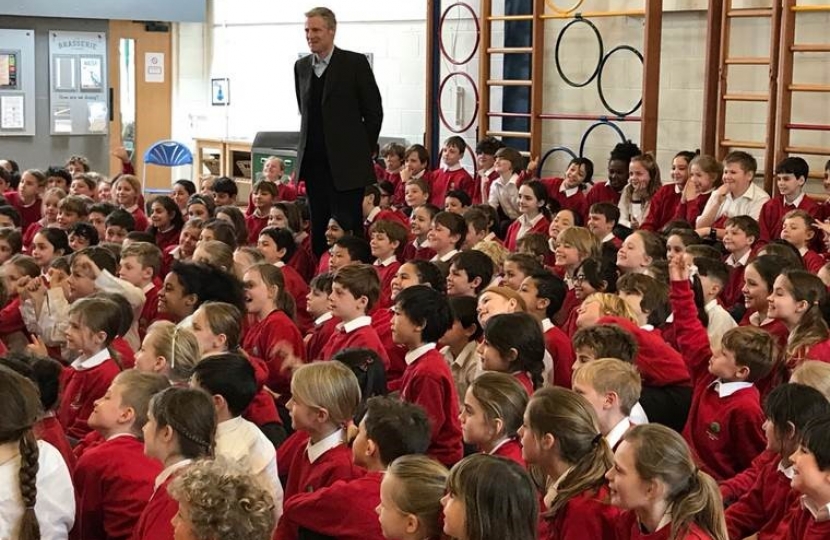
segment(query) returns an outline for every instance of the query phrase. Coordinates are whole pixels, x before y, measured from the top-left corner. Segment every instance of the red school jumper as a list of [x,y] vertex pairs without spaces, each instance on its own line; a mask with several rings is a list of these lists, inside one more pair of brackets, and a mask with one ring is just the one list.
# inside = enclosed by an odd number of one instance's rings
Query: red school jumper
[[178,245],[181,232],[181,227],[170,226],[166,231],[155,231],[155,241],[156,245],[162,252],[169,247]]
[[117,363],[112,358],[108,358],[101,363],[89,368],[83,368],[82,363],[77,360],[63,370],[60,377],[61,397],[59,406],[57,410],[57,417],[66,432],[67,436],[74,439],[81,439],[92,430],[88,425],[87,421],[94,407],[94,402],[105,394],[115,376],[121,371]]
[[305,349],[302,336],[299,330],[292,320],[281,310],[275,309],[263,319],[255,323],[246,331],[241,344],[244,350],[255,357],[263,359],[268,367],[269,374],[267,380],[267,385],[274,391],[282,395],[290,395],[290,386],[291,374],[289,370],[281,371],[284,356],[277,351],[283,346],[289,347],[294,355],[305,361]]
[[726,521],[729,538],[745,538],[757,533],[757,540],[773,540],[777,537],[775,533],[788,511],[798,501],[798,493],[793,490],[790,484],[791,480],[779,469],[780,455],[778,459],[764,461],[757,477],[752,487],[736,502],[728,507],[726,511]]
[[158,300],[160,288],[154,281],[144,287],[145,301],[140,314],[138,324],[139,337],[143,340],[146,335],[147,328],[158,319]]
[[780,460],[780,456],[775,452],[766,450],[754,459],[750,467],[737,475],[729,479],[719,483],[720,492],[725,505],[730,505],[749,491],[753,486],[756,480],[760,475],[763,468],[770,462],[777,464]]
[[191,460],[186,460],[182,465],[176,464],[176,468],[155,488],[151,497],[141,515],[130,540],[173,540],[174,534],[172,520],[178,512],[179,504],[169,494],[168,487],[175,477]]
[[310,282],[315,274],[317,266],[317,261],[311,250],[310,237],[305,232],[295,236],[295,240],[298,239],[297,244],[297,249],[286,264],[295,270],[302,278],[306,282]]
[[18,191],[8,191],[2,194],[9,205],[15,208],[19,213],[21,220],[20,230],[25,232],[31,224],[38,222],[42,217],[42,201],[39,195],[36,197],[35,201],[27,205],[24,204]]
[[73,540],[126,540],[130,538],[143,510],[153,493],[155,479],[161,471],[161,463],[144,456],[144,444],[133,435],[118,435],[92,448],[79,458],[74,478],[78,519],[70,536]]
[[391,321],[393,314],[391,308],[382,308],[373,311],[371,316],[372,320],[371,325],[375,330],[381,342],[389,361],[386,372],[387,390],[390,392],[400,390],[400,383],[404,372],[407,366],[405,359],[406,352],[406,348],[394,342],[391,331]]
[[362,347],[371,349],[378,353],[382,360],[386,369],[389,367],[389,359],[377,333],[371,325],[371,318],[368,316],[363,316],[353,321],[348,325],[351,330],[346,330],[346,324],[341,322],[337,327],[332,337],[323,349],[322,354],[322,360],[330,360],[334,354],[344,349]]
[[809,510],[803,507],[803,502],[794,507],[788,515],[787,520],[788,525],[785,536],[781,536],[786,540],[827,540],[830,536],[830,520],[817,521]]
[[277,265],[283,273],[286,291],[294,298],[296,309],[296,324],[301,332],[307,332],[313,325],[313,320],[307,309],[307,296],[309,292],[309,287],[307,283],[294,268],[285,264],[278,263]]
[[[269,372],[267,364],[261,359],[250,355],[247,356],[249,362],[254,369],[257,391],[252,401],[245,410],[242,415],[244,419],[249,421],[261,428],[270,424],[277,424],[282,425],[282,420],[279,415],[274,397],[265,387]],[[288,396],[283,396],[284,401],[287,402]]]
[[322,353],[323,349],[331,338],[336,330],[337,325],[340,323],[340,319],[332,316],[331,313],[327,313],[315,320],[315,326],[304,338],[306,349],[306,360],[313,361],[322,359]]
[[568,196],[565,191],[561,191],[562,184],[565,182],[564,178],[554,177],[556,178],[544,178],[539,181],[546,187],[546,189],[550,200],[556,200],[563,209],[569,209],[580,216],[585,216],[588,212],[588,205],[586,197],[580,185],[572,196]]
[[672,219],[685,221],[694,226],[697,218],[705,207],[712,192],[700,194],[690,201],[683,202],[679,202],[675,214]]
[[784,215],[790,211],[797,209],[806,211],[811,215],[816,217],[819,211],[818,204],[811,198],[803,193],[801,200],[797,206],[792,204],[784,203],[784,195],[778,195],[765,202],[761,209],[758,222],[760,227],[760,240],[764,243],[768,243],[770,240],[780,238],[783,225]]
[[683,435],[701,468],[719,481],[727,479],[748,468],[752,461],[767,447],[762,427],[765,417],[761,409],[759,393],[755,385],[740,389],[728,396],[720,397],[717,388],[713,384],[718,380],[708,372],[708,364],[712,354],[706,330],[697,318],[693,296],[688,280],[671,282],[670,301],[676,318],[677,340],[693,380],[693,396],[688,419],[683,431]]
[[447,192],[453,190],[461,190],[466,192],[472,199],[474,195],[474,183],[473,179],[467,171],[459,165],[459,169],[451,170],[442,168],[433,172],[431,177],[430,194],[429,202],[440,208],[443,208]]
[[[672,528],[670,523],[651,533],[643,532],[637,517],[634,511],[628,511],[622,512],[616,523],[616,534],[605,538],[614,538],[616,535],[616,540],[668,540],[671,538]],[[714,540],[711,536],[694,523],[686,531],[679,535],[676,540]]]
[[71,475],[73,474],[76,464],[76,458],[71,446],[67,438],[64,430],[53,413],[49,412],[33,426],[34,433],[37,439],[47,442],[56,448],[61,454]]
[[377,272],[380,280],[380,292],[376,306],[377,309],[388,307],[392,305],[391,294],[391,283],[401,265],[401,263],[393,256],[384,261],[376,260],[373,266]]
[[[516,252],[518,239],[518,234],[521,227],[521,217],[512,222],[508,228],[505,238],[504,245],[510,252]],[[550,225],[550,221],[544,215],[524,234],[535,233],[539,233],[547,235]]]
[[139,231],[146,231],[149,225],[148,219],[146,215],[138,203],[133,210],[124,209],[130,212],[133,217],[135,224],[134,230]]
[[572,346],[571,341],[565,333],[554,325],[549,319],[544,319],[542,322],[546,350],[549,352],[553,360],[553,369],[552,378],[549,382],[555,385],[569,389],[571,388],[572,368],[575,358],[575,354]]
[[409,242],[405,245],[401,255],[401,261],[406,262],[413,260],[422,260],[429,261],[437,254],[433,249],[421,244],[416,239],[411,242]]
[[588,209],[592,205],[599,202],[610,202],[616,205],[619,201],[622,193],[617,191],[606,181],[606,182],[595,183],[586,196]]
[[674,218],[682,196],[682,187],[677,184],[672,183],[661,186],[653,197],[644,221],[640,228],[647,231],[658,232],[669,222]]
[[515,462],[522,466],[523,468],[526,467],[526,463],[523,457],[522,450],[522,446],[517,437],[512,437],[496,448],[491,454],[492,455],[506,458]]
[[621,510],[607,502],[610,496],[606,485],[602,485],[597,489],[587,490],[571,498],[554,516],[548,517],[544,516],[545,509],[541,509],[540,515],[539,538],[553,540],[583,540],[612,539]]
[[401,398],[405,401],[419,405],[424,408],[431,423],[432,432],[430,445],[427,451],[429,456],[449,467],[463,458],[463,446],[459,418],[459,407],[457,393],[449,366],[443,356],[435,348],[435,344],[426,344],[433,346],[414,359],[410,360],[401,380]]
[[312,492],[299,493],[285,500],[281,521],[287,521],[295,527],[307,529],[321,535],[344,540],[384,540],[375,508],[380,504],[380,485],[385,473],[372,471],[354,480],[339,480],[328,486]]
[[257,244],[260,233],[267,226],[269,217],[268,215],[263,216],[257,215],[257,211],[245,216],[245,222],[248,235],[247,236],[247,243],[254,246]]

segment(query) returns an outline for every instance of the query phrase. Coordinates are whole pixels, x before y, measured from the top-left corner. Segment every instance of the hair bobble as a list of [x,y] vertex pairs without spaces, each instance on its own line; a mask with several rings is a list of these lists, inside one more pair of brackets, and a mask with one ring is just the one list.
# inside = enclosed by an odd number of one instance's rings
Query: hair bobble
[[175,368],[175,361],[176,341],[179,330],[179,325],[175,325],[173,331],[171,342],[171,352],[170,365],[171,369]]
[[597,433],[597,434],[592,440],[592,445],[594,446],[598,446],[602,440],[603,436],[601,433]]

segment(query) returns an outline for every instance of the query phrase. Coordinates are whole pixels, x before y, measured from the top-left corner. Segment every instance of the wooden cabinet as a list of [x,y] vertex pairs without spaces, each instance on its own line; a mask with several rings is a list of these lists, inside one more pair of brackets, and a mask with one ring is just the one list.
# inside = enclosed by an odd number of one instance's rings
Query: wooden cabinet
[[239,189],[238,199],[240,203],[247,201],[252,186],[252,164],[251,141],[240,139],[227,139],[201,138],[195,140],[194,167],[194,176],[193,180],[198,189],[200,177],[204,175],[227,176],[235,180]]

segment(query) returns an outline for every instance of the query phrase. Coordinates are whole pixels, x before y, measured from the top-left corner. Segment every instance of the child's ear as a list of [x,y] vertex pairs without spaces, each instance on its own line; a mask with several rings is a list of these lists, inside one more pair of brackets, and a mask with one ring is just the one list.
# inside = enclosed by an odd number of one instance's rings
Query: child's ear
[[619,404],[619,395],[615,392],[606,392],[603,404],[603,409],[610,409]]
[[748,235],[747,238],[748,242],[750,246],[754,245],[756,241],[756,237],[754,236]]
[[539,442],[542,449],[547,450],[552,450],[556,443],[556,439],[553,434],[549,433],[544,433]]
[[750,371],[749,367],[745,366],[737,366],[737,369],[735,373],[735,377],[742,381],[746,381],[750,375]]
[[318,408],[316,413],[315,418],[320,424],[322,424],[329,421],[330,415],[328,409],[322,408]]
[[510,348],[508,352],[508,362],[511,363],[517,360],[518,358],[518,350],[515,348]]
[[812,228],[808,228],[806,232],[807,238],[809,240],[813,238],[815,234],[815,232]]
[[504,429],[504,423],[503,419],[499,418],[496,418],[493,422],[493,429],[495,430],[495,434],[498,435],[502,434]]
[[283,260],[286,254],[287,250],[286,248],[281,248],[283,249],[278,249],[276,252],[279,259],[282,260]]
[[190,307],[195,306],[198,300],[198,296],[194,293],[191,293],[183,298],[184,304]]
[[136,413],[135,409],[131,406],[127,406],[122,408],[118,417],[117,422],[120,424],[128,424],[134,422],[136,418]]
[[786,425],[786,429],[784,430],[785,438],[792,440],[796,440],[797,435],[797,431],[795,426],[792,421],[788,421]]
[[473,280],[469,282],[469,284],[473,289],[474,291],[477,290],[482,283],[482,280],[480,276],[476,276]]
[[154,272],[153,268],[148,266],[149,267],[143,267],[142,270],[142,277],[147,280],[151,280],[154,276]]
[[367,438],[367,443],[366,448],[365,455],[370,457],[378,455],[379,449],[378,445],[371,439]]
[[390,244],[392,246],[393,251],[397,252],[401,244],[400,241],[394,240],[395,241],[391,241]]
[[168,363],[166,358],[163,356],[157,356],[154,362],[153,371],[156,373],[162,373],[165,367]]
[[416,533],[420,527],[420,523],[418,517],[414,514],[406,514],[406,523],[405,530],[407,534],[412,535]]
[[472,338],[472,337],[476,332],[477,328],[475,323],[463,329],[465,335],[468,339],[468,340]]
[[93,334],[93,340],[94,338],[96,344],[98,345],[102,345],[106,342],[107,338],[108,337],[106,332],[102,331]]

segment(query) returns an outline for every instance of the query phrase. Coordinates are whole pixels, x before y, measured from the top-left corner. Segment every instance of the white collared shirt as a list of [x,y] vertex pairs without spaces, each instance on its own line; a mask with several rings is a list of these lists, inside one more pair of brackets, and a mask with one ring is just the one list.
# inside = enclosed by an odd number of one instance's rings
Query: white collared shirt
[[574,196],[579,190],[579,186],[568,188],[564,180],[560,186],[559,192],[564,193],[567,198]]
[[493,449],[487,453],[490,455],[495,455],[496,452],[503,446],[512,440],[512,438],[510,437],[506,437],[502,439],[492,448]]
[[217,424],[215,442],[215,454],[238,463],[250,473],[261,487],[274,497],[275,505],[275,511],[278,516],[282,514],[283,489],[278,479],[278,472],[276,454],[273,444],[269,440],[256,425],[240,417],[236,417]]
[[109,350],[105,348],[97,353],[87,358],[79,357],[72,362],[71,367],[78,371],[88,370],[99,366],[111,358]]
[[451,172],[456,171],[462,169],[462,166],[460,162],[450,166],[445,164],[446,163],[442,163],[440,167],[442,171]]
[[648,424],[649,422],[648,416],[639,401],[632,407],[629,418],[633,424],[637,425],[641,425]]
[[314,72],[317,77],[321,77],[327,68],[330,62],[331,58],[333,54],[334,48],[332,48],[327,55],[321,57],[316,53],[312,55],[312,65]]
[[509,219],[517,219],[521,214],[518,208],[518,174],[513,174],[510,178],[506,180],[500,176],[493,181],[490,186],[490,191],[488,199],[488,204],[492,207],[498,209],[500,206]]
[[609,242],[614,240],[615,236],[613,233],[614,232],[609,232],[601,241],[601,243]]
[[436,348],[436,343],[426,343],[415,349],[408,351],[405,355],[405,363],[409,366],[429,351]]
[[705,215],[711,209],[719,205],[717,212],[715,215],[715,220],[725,216],[729,218],[741,215],[748,215],[757,221],[760,215],[761,209],[764,203],[770,199],[769,195],[762,189],[751,183],[749,187],[740,197],[734,197],[731,193],[727,194],[723,202],[719,203],[717,197],[710,197],[701,215]]
[[737,267],[746,266],[749,258],[751,254],[751,250],[747,250],[747,251],[741,258],[737,260],[734,258],[734,254],[730,254],[730,256],[726,259],[725,263],[730,266]]
[[448,262],[452,257],[458,253],[458,249],[454,249],[449,252],[441,256],[435,255],[429,262]]
[[552,321],[548,318],[544,318],[541,322],[543,333],[546,333],[553,328],[555,328],[555,326]]
[[172,474],[181,469],[192,463],[192,459],[184,459],[167,467],[156,477],[154,487],[154,491],[158,489]]
[[370,316],[364,315],[365,316],[360,316],[348,322],[344,322],[340,323],[340,328],[348,334],[358,329],[366,326],[370,326],[372,321]]
[[365,219],[366,223],[370,224],[373,223],[378,214],[381,212],[381,208],[379,206],[375,206],[369,213]]
[[333,314],[329,311],[314,319],[314,324],[315,326],[319,326],[332,319],[333,318]]
[[611,449],[615,448],[629,428],[632,426],[632,422],[630,421],[630,417],[625,417],[612,428],[605,436],[606,441]]
[[799,196],[792,202],[788,202],[784,196],[783,203],[785,210],[788,205],[791,205],[795,207],[795,209],[798,209],[805,196],[803,192],[799,194]]
[[779,461],[777,469],[783,475],[790,480],[792,480],[795,474],[793,465],[786,467],[783,466],[783,462]]
[[533,218],[529,218],[523,213],[518,219],[520,227],[517,233],[516,239],[517,241],[525,236],[529,232],[533,229],[533,227],[543,219],[544,215],[540,212]]
[[806,495],[801,495],[801,501],[802,507],[808,511],[817,522],[822,522],[830,520],[830,504],[826,504],[820,506],[814,502]]
[[736,327],[737,324],[728,311],[719,304],[716,298],[709,301],[704,307],[705,312],[707,313],[709,322],[706,328],[711,348],[716,349],[720,347],[722,336],[729,330]]
[[714,388],[717,391],[720,398],[726,398],[739,391],[753,386],[753,383],[740,381],[732,382],[724,382],[716,379],[710,386]]
[[391,265],[398,260],[394,254],[393,255],[383,260],[377,259],[374,263],[375,266],[387,267]]
[[315,443],[311,443],[309,439],[306,449],[308,457],[310,462],[313,463],[318,459],[326,452],[342,444],[344,440],[344,434],[342,429],[339,429]]
[[468,387],[481,371],[480,363],[476,354],[477,342],[474,340],[466,344],[459,354],[454,357],[449,346],[443,347],[440,352],[446,360],[452,372],[460,404],[462,403]]

